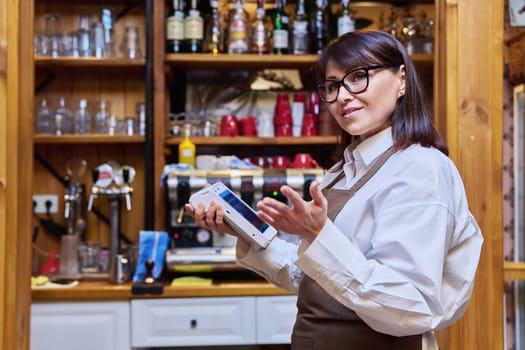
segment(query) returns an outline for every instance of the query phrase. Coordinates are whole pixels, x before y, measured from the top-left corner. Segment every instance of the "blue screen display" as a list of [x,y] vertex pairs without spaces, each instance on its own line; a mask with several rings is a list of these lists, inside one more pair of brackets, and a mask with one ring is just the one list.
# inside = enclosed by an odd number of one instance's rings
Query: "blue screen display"
[[223,199],[229,204],[238,212],[248,221],[262,233],[270,226],[260,219],[253,210],[249,207],[241,200],[230,191],[226,190],[220,193],[219,196]]

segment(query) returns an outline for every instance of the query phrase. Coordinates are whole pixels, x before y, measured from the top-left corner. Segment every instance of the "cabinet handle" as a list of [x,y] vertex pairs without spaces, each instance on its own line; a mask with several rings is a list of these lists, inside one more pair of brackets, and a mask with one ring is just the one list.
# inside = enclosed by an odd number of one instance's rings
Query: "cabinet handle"
[[197,328],[197,321],[196,319],[192,319],[191,321],[190,319],[190,327],[193,329]]

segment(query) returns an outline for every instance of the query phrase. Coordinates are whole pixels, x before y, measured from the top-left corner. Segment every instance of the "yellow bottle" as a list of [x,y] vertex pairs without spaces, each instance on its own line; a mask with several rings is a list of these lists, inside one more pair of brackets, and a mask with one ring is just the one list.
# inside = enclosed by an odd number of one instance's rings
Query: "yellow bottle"
[[189,137],[191,132],[191,124],[186,124],[184,130],[184,140],[180,143],[178,147],[179,155],[179,163],[184,163],[195,167],[196,148],[195,144],[191,141]]

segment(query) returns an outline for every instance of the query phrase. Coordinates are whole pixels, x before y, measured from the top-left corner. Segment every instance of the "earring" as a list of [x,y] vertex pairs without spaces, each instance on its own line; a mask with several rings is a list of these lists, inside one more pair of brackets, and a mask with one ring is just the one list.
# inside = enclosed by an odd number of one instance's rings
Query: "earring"
[[399,92],[398,96],[400,97],[404,95],[405,93],[404,89],[401,89]]

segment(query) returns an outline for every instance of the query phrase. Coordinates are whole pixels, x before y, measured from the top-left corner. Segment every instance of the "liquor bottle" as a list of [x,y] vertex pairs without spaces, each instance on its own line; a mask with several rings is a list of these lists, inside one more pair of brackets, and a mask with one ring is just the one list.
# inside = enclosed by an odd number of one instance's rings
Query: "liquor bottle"
[[244,0],[235,0],[234,7],[230,12],[228,22],[228,53],[245,53],[249,51],[249,16],[244,7]]
[[47,100],[45,98],[41,101],[41,105],[37,112],[36,122],[35,127],[35,132],[39,134],[51,134],[53,127],[52,121],[50,109],[49,109],[47,104]]
[[191,0],[191,6],[189,10],[187,15],[184,20],[184,29],[186,48],[186,52],[196,53],[202,51],[204,28],[204,22],[197,7],[197,0]]
[[316,0],[316,4],[312,14],[310,17],[310,31],[313,35],[312,36],[312,52],[319,54],[326,46],[328,42],[328,15],[326,10],[327,6],[327,0]]
[[190,165],[195,168],[196,149],[196,145],[190,140],[191,128],[191,124],[186,124],[184,127],[184,137],[183,141],[179,144],[178,149],[179,159],[179,163],[182,163]]
[[106,102],[105,100],[101,100],[100,104],[100,108],[99,110],[95,115],[95,119],[94,132],[98,134],[106,134],[108,131],[108,118],[109,114],[107,109]]
[[252,47],[251,51],[255,53],[262,54],[267,54],[269,51],[269,29],[267,25],[266,18],[266,14],[264,6],[264,0],[257,0],[257,6],[255,19],[252,25]]
[[85,99],[81,99],[79,105],[79,109],[75,112],[74,119],[74,128],[75,134],[87,134],[91,133],[91,115],[87,108],[87,102]]
[[59,101],[59,106],[53,113],[52,120],[54,124],[53,132],[58,136],[65,134],[72,134],[74,131],[73,123],[74,125],[72,114],[70,110],[66,106],[64,97],[61,97]]
[[276,54],[288,54],[289,50],[289,42],[288,21],[288,17],[284,11],[284,0],[275,0],[275,16],[274,20],[273,41],[273,52]]
[[217,54],[224,51],[223,42],[223,34],[221,16],[220,12],[218,8],[218,0],[210,0],[210,4],[212,11],[208,18],[206,27],[205,44],[204,50],[213,54]]
[[292,25],[292,54],[307,54],[309,51],[309,40],[310,38],[308,30],[308,18],[305,12],[304,0],[298,0],[297,11],[295,19]]
[[348,32],[351,32],[355,30],[355,22],[354,17],[352,13],[349,8],[350,0],[342,0],[343,8],[340,15],[337,20],[337,31],[338,37]]
[[184,21],[183,0],[173,0],[173,5],[167,18],[166,23],[166,53],[180,53],[184,51]]

